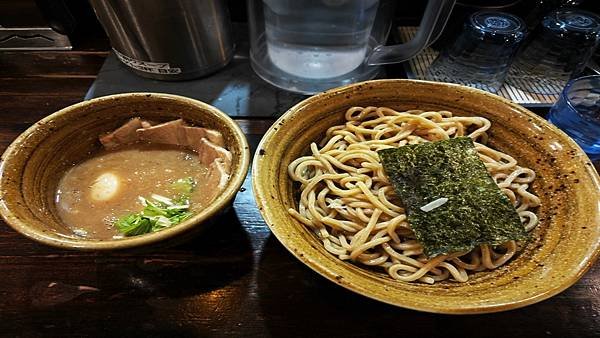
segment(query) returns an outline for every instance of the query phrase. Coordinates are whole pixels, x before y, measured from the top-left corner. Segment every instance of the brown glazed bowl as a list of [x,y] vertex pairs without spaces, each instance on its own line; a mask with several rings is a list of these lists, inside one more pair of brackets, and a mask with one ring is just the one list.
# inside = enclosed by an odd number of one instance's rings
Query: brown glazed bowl
[[[173,244],[191,237],[203,228],[203,223],[229,206],[242,184],[248,170],[250,157],[248,144],[242,131],[234,121],[218,109],[202,102],[180,96],[152,93],[132,93],[107,96],[79,103],[65,108],[35,123],[15,140],[6,150],[0,159],[0,213],[8,225],[25,236],[38,242],[59,248],[92,251],[104,251]],[[226,145],[233,155],[231,178],[224,190],[209,207],[178,225],[155,233],[106,241],[77,237],[63,224],[57,214],[53,198],[59,180],[66,170],[74,164],[82,161],[100,149],[99,135],[117,128],[132,117],[140,117],[156,121],[165,121],[181,118],[198,125],[218,130],[224,135]]]
[[[568,136],[541,118],[520,106],[492,94],[458,85],[409,80],[375,80],[337,88],[309,98],[288,110],[268,131],[258,147],[252,168],[253,187],[258,206],[266,222],[275,236],[299,260],[331,281],[362,295],[384,302],[406,308],[436,313],[463,314],[498,312],[532,304],[556,295],[576,282],[592,265],[599,255],[600,237],[600,188],[598,175],[587,157]],[[524,249],[506,265],[493,271],[476,273],[465,283],[447,281],[430,285],[396,281],[382,273],[342,261],[326,251],[312,232],[288,214],[288,208],[297,208],[295,186],[288,177],[287,168],[291,161],[309,152],[309,143],[323,139],[327,127],[342,123],[345,111],[352,106],[387,106],[400,111],[412,109],[435,110],[448,110],[460,116],[484,116],[492,122],[490,141],[491,146],[515,157],[521,165],[534,169],[537,174],[532,190],[541,198],[542,203],[537,212],[541,220]]]

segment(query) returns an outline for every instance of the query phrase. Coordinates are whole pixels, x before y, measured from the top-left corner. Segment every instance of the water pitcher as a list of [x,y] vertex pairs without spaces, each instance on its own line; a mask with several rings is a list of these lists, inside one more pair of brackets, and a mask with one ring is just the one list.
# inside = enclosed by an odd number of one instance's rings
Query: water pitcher
[[399,45],[385,46],[396,5],[401,2],[390,0],[248,0],[251,50],[250,54],[252,67],[259,76],[277,87],[300,93],[311,94],[342,85],[373,78],[379,73],[381,65],[400,62],[411,58],[434,41],[440,35],[454,5],[455,0],[429,0],[419,28],[413,40]]

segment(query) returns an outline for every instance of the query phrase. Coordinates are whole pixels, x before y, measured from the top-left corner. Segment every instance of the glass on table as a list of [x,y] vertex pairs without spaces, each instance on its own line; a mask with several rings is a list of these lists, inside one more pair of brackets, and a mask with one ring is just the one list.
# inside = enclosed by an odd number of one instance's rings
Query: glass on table
[[582,10],[566,8],[554,11],[544,17],[540,26],[533,34],[531,41],[517,57],[509,72],[507,83],[515,87],[534,93],[546,95],[557,95],[571,78],[580,75],[584,69],[586,64],[591,57],[598,43],[600,36],[600,18],[593,13]]
[[463,30],[454,43],[447,48],[443,50],[428,70],[427,78],[434,81],[449,82],[457,83],[489,91],[494,93],[498,91],[505,79],[511,62],[526,34],[525,23],[519,17],[506,13],[494,11],[480,11],[471,15],[465,24]]
[[549,111],[548,120],[566,133],[577,142],[592,160],[600,160],[600,75],[594,75],[575,79],[569,82],[563,90],[558,100]]

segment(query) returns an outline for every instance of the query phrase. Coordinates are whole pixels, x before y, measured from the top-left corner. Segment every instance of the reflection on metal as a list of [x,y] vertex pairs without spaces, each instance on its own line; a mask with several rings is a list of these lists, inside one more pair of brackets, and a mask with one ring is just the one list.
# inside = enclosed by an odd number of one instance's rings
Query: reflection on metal
[[60,34],[49,27],[34,27],[10,28],[0,27],[0,51],[36,50],[71,50],[72,46],[68,36]]
[[183,1],[161,0],[146,1],[132,0],[90,0],[90,3],[109,38],[113,49],[117,54],[118,58],[135,73],[143,77],[162,80],[185,80],[207,75],[221,69],[230,61],[234,51],[228,9],[225,1],[215,0],[189,0]]

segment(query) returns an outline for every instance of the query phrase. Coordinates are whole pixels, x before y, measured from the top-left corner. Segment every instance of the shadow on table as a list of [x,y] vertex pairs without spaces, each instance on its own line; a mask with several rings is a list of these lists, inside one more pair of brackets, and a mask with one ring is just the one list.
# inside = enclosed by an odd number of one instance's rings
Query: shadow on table
[[[260,295],[260,306],[267,328],[273,337],[293,335],[298,336],[331,336],[346,335],[372,337],[394,335],[410,337],[468,337],[472,336],[491,337],[570,337],[577,332],[577,337],[597,337],[593,327],[584,326],[593,321],[595,306],[592,300],[588,300],[588,305],[582,308],[582,300],[558,296],[546,301],[524,308],[501,313],[480,315],[441,315],[420,312],[399,308],[372,300],[349,291],[327,280],[305,266],[295,258],[271,235],[265,244],[257,275],[258,294]],[[581,312],[581,316],[575,315],[574,312]]]
[[235,299],[244,291],[229,286],[252,272],[253,260],[252,249],[249,239],[232,208],[207,230],[194,239],[181,245],[151,253],[141,254],[120,253],[108,255],[78,254],[70,260],[65,259],[53,267],[44,265],[44,270],[34,269],[19,274],[19,280],[11,282],[22,285],[23,297],[12,297],[17,304],[13,304],[9,312],[0,308],[0,335],[15,336],[119,336],[123,337],[142,336],[159,336],[182,337],[210,334],[204,325],[183,325],[189,318],[207,316],[221,303]]
[[251,271],[253,262],[252,251],[249,239],[241,225],[234,210],[230,209],[206,230],[193,239],[177,246],[141,256],[136,259],[134,264],[123,264],[114,261],[114,257],[98,258],[98,282],[99,288],[105,291],[112,290],[116,291],[125,290],[141,295],[159,295],[171,297],[181,297],[200,293],[223,287],[245,275]]

